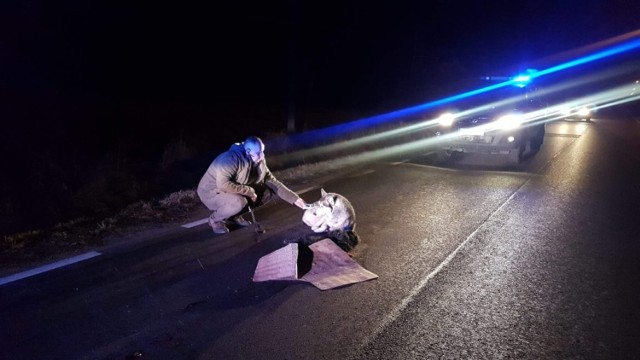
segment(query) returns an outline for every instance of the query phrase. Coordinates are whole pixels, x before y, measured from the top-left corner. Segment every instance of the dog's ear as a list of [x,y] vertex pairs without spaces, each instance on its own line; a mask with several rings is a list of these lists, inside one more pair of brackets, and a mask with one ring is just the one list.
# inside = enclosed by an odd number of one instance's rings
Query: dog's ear
[[321,196],[324,197],[327,193],[322,187],[321,190]]

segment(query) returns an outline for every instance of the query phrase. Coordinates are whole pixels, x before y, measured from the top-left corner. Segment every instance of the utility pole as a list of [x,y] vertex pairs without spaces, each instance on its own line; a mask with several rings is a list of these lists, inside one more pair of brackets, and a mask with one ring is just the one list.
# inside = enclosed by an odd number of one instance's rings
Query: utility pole
[[286,92],[287,114],[287,133],[294,133],[296,130],[296,91],[298,62],[297,58],[298,48],[298,18],[299,14],[298,1],[294,0],[288,0],[288,19],[287,23],[289,35],[288,51],[287,58],[287,88]]

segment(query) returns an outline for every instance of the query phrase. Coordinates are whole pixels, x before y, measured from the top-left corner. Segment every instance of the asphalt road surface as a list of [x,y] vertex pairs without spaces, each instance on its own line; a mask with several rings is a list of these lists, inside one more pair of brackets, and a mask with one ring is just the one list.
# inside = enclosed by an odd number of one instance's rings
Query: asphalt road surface
[[267,232],[257,236],[250,228],[233,230],[229,235],[215,236],[205,225],[134,241],[118,247],[103,249],[101,255],[75,264],[0,286],[0,359],[484,359],[636,359],[640,351],[640,123],[598,119],[593,122],[561,122],[549,124],[542,150],[517,167],[502,166],[499,159],[480,164],[471,156],[447,167],[435,166],[427,153],[394,163],[384,163],[321,184],[302,195],[310,202],[319,198],[319,187],[347,196],[357,210],[357,231],[362,241],[353,252],[354,260],[380,278],[324,292],[303,281],[254,283],[250,281],[259,258],[308,233],[298,208],[282,203],[256,210],[256,216]]

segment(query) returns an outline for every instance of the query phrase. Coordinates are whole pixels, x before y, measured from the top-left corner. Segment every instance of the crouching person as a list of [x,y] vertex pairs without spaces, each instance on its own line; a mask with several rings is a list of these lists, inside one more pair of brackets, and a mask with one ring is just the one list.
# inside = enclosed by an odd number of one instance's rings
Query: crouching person
[[278,197],[289,203],[304,209],[308,206],[305,201],[275,178],[268,168],[264,155],[265,146],[260,138],[254,136],[247,138],[244,142],[233,144],[229,150],[217,156],[210,165],[199,183],[197,190],[198,195],[203,204],[212,212],[209,218],[209,224],[215,234],[223,234],[229,232],[227,224],[235,224],[241,226],[248,226],[252,223],[242,217],[242,213],[248,210],[248,206],[260,206]]

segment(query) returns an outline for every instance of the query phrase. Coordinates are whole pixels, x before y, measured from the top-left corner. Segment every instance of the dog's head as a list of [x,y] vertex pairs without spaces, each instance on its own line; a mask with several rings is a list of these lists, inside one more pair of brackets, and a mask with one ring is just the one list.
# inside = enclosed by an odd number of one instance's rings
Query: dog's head
[[328,193],[323,189],[321,189],[321,198],[315,202],[309,204],[303,215],[303,222],[314,229],[314,230],[322,228],[326,221],[331,215],[334,206],[337,200],[336,194],[332,193]]
[[327,192],[321,188],[321,198],[310,205],[303,215],[303,222],[312,228],[313,232],[319,232],[337,230],[353,230],[355,223],[355,214],[351,205],[344,196],[334,193]]
[[335,193],[330,193],[326,192],[322,187],[321,190],[321,198],[316,202],[313,205],[317,207],[326,207],[332,209],[338,201],[339,195]]
[[307,213],[320,214],[324,214],[331,213],[332,209],[336,202],[336,198],[333,193],[328,193],[323,189],[321,189],[321,198],[313,203],[308,204]]

